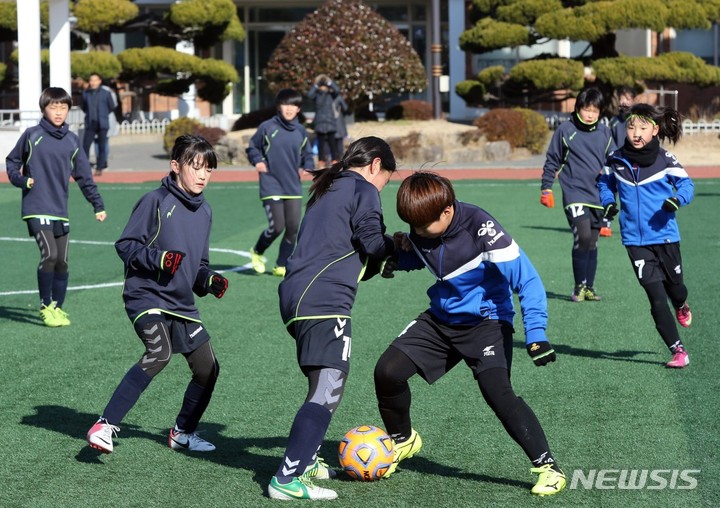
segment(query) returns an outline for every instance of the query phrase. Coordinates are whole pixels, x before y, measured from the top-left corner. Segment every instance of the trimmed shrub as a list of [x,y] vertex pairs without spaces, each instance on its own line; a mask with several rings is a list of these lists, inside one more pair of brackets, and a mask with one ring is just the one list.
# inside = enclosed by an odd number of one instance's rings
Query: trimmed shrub
[[405,100],[396,105],[393,106],[386,111],[385,120],[398,120],[402,119],[409,120],[417,120],[421,121],[430,120],[433,118],[433,111],[432,104],[426,101],[418,100]]
[[542,115],[532,110],[521,108],[510,109],[498,108],[490,111],[473,122],[488,141],[507,141],[513,149],[523,147],[536,154],[544,152],[549,129]]
[[226,135],[226,131],[220,128],[216,127],[210,127],[202,126],[194,132],[192,134],[203,137],[213,146],[217,145],[220,140]]
[[533,110],[522,108],[516,108],[515,110],[521,113],[524,118],[526,130],[525,141],[520,146],[527,148],[532,154],[539,154],[545,152],[548,136],[550,131],[547,123],[543,115]]
[[171,121],[166,127],[165,133],[163,137],[163,147],[168,155],[170,155],[176,138],[182,135],[189,134],[196,134],[200,129],[204,128],[203,124],[191,118],[184,117]]
[[510,143],[512,148],[522,146],[525,141],[527,128],[523,114],[518,111],[510,109],[498,108],[490,111],[474,121],[473,125],[477,126],[484,135],[488,141],[495,141],[504,140]]

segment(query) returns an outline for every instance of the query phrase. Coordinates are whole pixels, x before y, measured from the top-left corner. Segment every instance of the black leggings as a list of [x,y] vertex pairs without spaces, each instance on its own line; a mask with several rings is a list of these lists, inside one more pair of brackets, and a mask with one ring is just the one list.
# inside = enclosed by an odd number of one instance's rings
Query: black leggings
[[680,308],[687,298],[688,294],[688,290],[684,284],[672,284],[666,281],[655,281],[645,284],[641,284],[649,299],[651,313],[657,330],[666,345],[672,352],[675,347],[682,345],[672,312],[668,303],[669,297],[675,308]]
[[285,266],[288,258],[294,249],[300,222],[302,201],[301,199],[283,199],[279,200],[266,200],[262,202],[267,216],[268,226],[260,236],[254,248],[255,252],[262,254],[284,230],[284,235],[280,247],[278,257],[276,263],[277,266]]
[[37,231],[35,235],[36,241],[40,250],[41,258],[38,270],[45,272],[67,273],[68,269],[68,251],[69,235],[55,237],[52,230],[45,229]]
[[[481,372],[476,378],[484,399],[497,416],[508,433],[521,447],[532,462],[539,465],[552,459],[545,434],[536,416],[524,400],[515,394],[511,385],[508,370],[501,368],[492,368]],[[410,406],[411,396],[408,379],[419,371],[409,357],[397,348],[390,346],[379,359],[375,369],[375,386],[379,410],[388,434],[394,438],[399,436],[408,437],[411,431]]]

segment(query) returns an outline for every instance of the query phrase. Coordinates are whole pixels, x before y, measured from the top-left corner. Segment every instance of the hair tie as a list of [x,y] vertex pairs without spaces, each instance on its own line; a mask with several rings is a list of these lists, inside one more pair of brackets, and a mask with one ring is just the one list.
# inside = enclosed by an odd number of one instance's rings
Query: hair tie
[[346,159],[343,158],[341,161],[343,171],[348,169],[348,167]]

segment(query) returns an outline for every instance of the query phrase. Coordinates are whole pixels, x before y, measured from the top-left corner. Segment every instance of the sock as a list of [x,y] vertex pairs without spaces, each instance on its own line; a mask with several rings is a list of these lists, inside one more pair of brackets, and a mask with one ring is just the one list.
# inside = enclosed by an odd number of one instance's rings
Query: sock
[[138,400],[143,391],[147,388],[152,378],[145,373],[139,365],[135,364],[125,375],[111,397],[102,415],[108,422],[114,425],[119,425],[122,420]]
[[67,272],[64,273],[54,272],[54,276],[52,286],[52,299],[56,302],[56,306],[60,308],[62,307],[66,295],[69,277],[69,273]]
[[575,285],[585,284],[588,271],[588,251],[572,250],[572,265]]
[[409,409],[411,404],[411,392],[409,388],[398,395],[392,396],[382,396],[378,395],[378,405],[380,414],[387,433],[394,441],[399,443],[408,440],[412,431],[410,415]]
[[305,403],[297,412],[291,428],[287,446],[282,463],[275,475],[280,483],[287,483],[294,478],[302,475],[316,453],[322,442],[329,426],[332,414],[329,410],[319,404],[311,403]]
[[587,257],[587,262],[586,283],[588,287],[593,288],[597,268],[598,260],[598,249],[588,250]]
[[204,387],[194,381],[190,381],[185,392],[182,406],[180,411],[176,420],[176,430],[182,430],[183,432],[192,433],[197,429],[197,426],[209,403],[215,385]]
[[38,269],[37,274],[39,293],[42,305],[49,306],[52,300],[53,284],[55,275],[54,272],[46,272]]
[[276,263],[276,266],[280,266],[282,267],[286,266],[288,259],[292,253],[294,249],[294,242],[288,242],[283,239],[280,244],[278,256]]

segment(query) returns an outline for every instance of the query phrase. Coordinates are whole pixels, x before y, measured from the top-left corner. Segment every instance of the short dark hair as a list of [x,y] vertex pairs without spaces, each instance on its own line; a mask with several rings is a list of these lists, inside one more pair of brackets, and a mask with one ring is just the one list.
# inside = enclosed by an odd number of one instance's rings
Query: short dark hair
[[171,160],[175,160],[181,166],[193,163],[196,157],[200,156],[208,168],[213,169],[217,167],[217,155],[211,144],[204,138],[200,136],[190,135],[183,135],[176,138],[171,154]]
[[293,89],[287,88],[279,91],[276,96],[275,103],[276,106],[285,105],[294,105],[300,107],[302,103],[302,95],[297,91]]
[[447,207],[453,205],[455,201],[455,193],[450,180],[430,171],[417,171],[406,178],[401,184],[397,194],[397,215],[412,227],[421,227],[436,221]]
[[72,106],[72,98],[68,92],[64,89],[59,87],[48,87],[40,94],[39,103],[40,109],[43,113],[49,104],[56,103],[66,104],[70,109]]
[[575,111],[578,111],[583,108],[589,106],[595,106],[602,112],[605,104],[605,100],[601,91],[595,87],[591,87],[583,90],[577,97],[575,107]]

